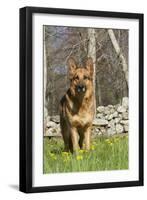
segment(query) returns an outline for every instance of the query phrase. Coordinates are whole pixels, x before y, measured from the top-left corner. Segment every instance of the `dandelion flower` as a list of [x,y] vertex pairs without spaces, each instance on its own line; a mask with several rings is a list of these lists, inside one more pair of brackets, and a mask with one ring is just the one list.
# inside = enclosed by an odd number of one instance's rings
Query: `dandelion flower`
[[111,145],[109,146],[113,146],[113,143],[112,142],[108,143]]
[[95,146],[93,145],[91,145],[91,150],[95,150]]
[[83,158],[83,156],[81,155],[77,155],[76,159],[78,160],[82,160]]
[[79,151],[80,154],[83,154],[84,152],[83,148],[82,150],[81,148]]
[[62,152],[63,157],[64,156],[68,156],[69,154],[69,152]]

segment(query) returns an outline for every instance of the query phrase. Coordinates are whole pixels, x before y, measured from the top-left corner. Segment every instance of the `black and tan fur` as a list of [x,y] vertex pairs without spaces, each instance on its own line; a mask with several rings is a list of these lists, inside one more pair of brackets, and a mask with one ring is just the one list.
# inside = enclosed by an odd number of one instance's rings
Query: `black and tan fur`
[[[72,58],[71,57],[68,61],[69,75],[70,83],[70,87],[67,92],[63,97],[61,100],[60,105],[60,122],[61,130],[64,141],[65,147],[65,151],[67,151],[76,152],[79,148],[86,148],[88,151],[90,147],[91,130],[94,113],[94,103],[93,80],[93,62],[91,58],[88,58],[85,66],[81,67],[78,67],[74,59]],[[85,147],[84,146],[83,144],[85,144]]]

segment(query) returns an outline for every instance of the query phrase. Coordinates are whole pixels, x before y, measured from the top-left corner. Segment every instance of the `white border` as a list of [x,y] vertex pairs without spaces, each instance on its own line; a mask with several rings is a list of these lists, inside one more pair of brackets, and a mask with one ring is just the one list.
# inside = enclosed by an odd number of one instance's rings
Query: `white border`
[[[139,149],[138,116],[139,104],[138,100],[139,94],[139,81],[138,76],[139,55],[138,51],[139,47],[139,25],[138,20],[132,19],[126,19],[95,17],[70,16],[62,15],[40,14],[34,14],[33,17],[33,84],[33,140],[33,186],[46,186],[61,185],[95,183],[114,182],[139,180],[139,171],[138,166],[139,154],[138,156]],[[130,131],[129,136],[129,169],[127,170],[106,171],[90,172],[73,173],[49,174],[43,174],[43,133],[42,131],[43,123],[43,69],[43,25],[51,25],[83,27],[110,28],[125,29],[129,29],[129,102],[129,127]]]

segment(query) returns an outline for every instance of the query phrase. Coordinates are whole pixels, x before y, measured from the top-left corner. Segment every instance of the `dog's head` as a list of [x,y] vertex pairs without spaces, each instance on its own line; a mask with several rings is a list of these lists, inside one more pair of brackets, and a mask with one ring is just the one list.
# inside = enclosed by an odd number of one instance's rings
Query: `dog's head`
[[86,62],[85,66],[81,67],[77,66],[77,65],[74,59],[72,58],[71,57],[68,61],[69,72],[70,86],[70,87],[74,93],[74,94],[79,95],[83,95],[85,94],[87,90],[91,89],[93,82],[93,63],[92,58],[88,58]]

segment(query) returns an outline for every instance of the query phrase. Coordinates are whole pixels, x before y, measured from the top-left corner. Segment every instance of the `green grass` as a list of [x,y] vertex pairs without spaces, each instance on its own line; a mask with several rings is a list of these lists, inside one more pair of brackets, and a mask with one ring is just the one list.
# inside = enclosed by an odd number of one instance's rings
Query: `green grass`
[[96,138],[92,140],[91,149],[89,152],[82,150],[79,151],[78,155],[73,155],[70,153],[63,152],[63,143],[62,139],[56,138],[48,139],[50,138],[44,138],[44,173],[51,173],[72,172],[92,171],[113,170],[128,169],[128,137],[129,136],[125,135],[123,136],[119,136],[107,138],[102,137],[100,138]]

